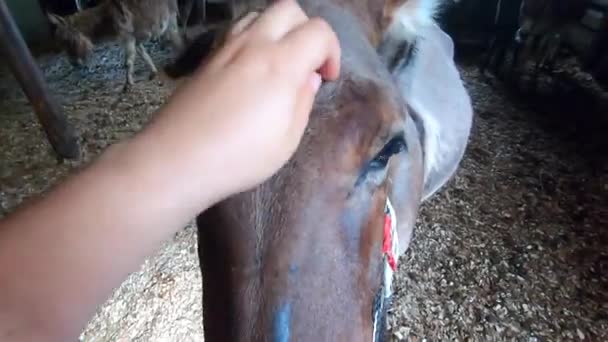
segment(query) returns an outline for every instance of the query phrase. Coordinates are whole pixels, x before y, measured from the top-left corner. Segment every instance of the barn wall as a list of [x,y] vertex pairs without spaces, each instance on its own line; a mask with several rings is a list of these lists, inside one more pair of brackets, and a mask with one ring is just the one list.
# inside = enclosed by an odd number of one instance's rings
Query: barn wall
[[47,22],[37,0],[6,0],[6,2],[25,39],[31,46],[48,40],[50,34]]
[[451,4],[446,10],[442,19],[443,26],[454,39],[457,44],[476,45],[482,44],[486,40],[493,23],[496,10],[496,5],[498,0],[462,0],[458,2],[450,2]]

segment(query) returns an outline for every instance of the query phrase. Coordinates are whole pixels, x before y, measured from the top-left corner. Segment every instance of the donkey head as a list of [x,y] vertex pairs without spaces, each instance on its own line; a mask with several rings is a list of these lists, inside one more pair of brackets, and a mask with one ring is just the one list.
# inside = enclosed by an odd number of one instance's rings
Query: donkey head
[[[339,81],[324,84],[320,89],[302,142],[290,162],[271,179],[254,190],[236,195],[216,205],[199,216],[199,252],[203,277],[205,338],[210,341],[243,340],[286,341],[292,340],[329,341],[369,341],[383,338],[383,323],[391,293],[390,283],[395,259],[407,249],[420,202],[432,194],[451,177],[464,153],[472,118],[470,101],[453,61],[453,41],[432,21],[438,1],[420,0],[301,0],[300,4],[308,15],[323,17],[337,33],[342,49],[341,73]],[[194,43],[169,69],[174,78],[188,73],[209,53],[204,48],[214,45],[212,37],[219,32],[209,32]]]
[[48,14],[47,16],[54,32],[53,36],[59,45],[67,54],[71,63],[74,65],[80,65],[84,64],[91,54],[93,49],[93,44],[90,39],[76,28],[71,21],[70,18],[65,18],[52,14]]

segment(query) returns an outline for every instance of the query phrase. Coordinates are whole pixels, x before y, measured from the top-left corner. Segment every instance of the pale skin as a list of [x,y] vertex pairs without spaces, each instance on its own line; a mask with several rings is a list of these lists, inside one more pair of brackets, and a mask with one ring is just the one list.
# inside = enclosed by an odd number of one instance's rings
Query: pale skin
[[336,35],[323,20],[308,18],[294,0],[283,0],[276,3],[257,17],[245,17],[245,24],[234,31],[223,48],[214,55],[208,64],[180,87],[143,130],[131,139],[113,146],[87,167],[57,186],[43,198],[35,199],[0,222],[0,341],[62,341],[75,340],[97,308],[126,277],[197,214],[232,194],[250,189],[270,177],[289,160],[302,137],[316,93],[322,81],[337,79],[339,72],[340,51]]

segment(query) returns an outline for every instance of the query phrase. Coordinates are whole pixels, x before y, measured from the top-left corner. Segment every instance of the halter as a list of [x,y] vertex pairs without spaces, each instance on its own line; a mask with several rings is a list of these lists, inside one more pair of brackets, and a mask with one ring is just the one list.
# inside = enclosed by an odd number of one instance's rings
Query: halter
[[372,315],[373,319],[373,341],[378,341],[378,325],[384,313],[392,294],[392,288],[393,276],[397,269],[398,256],[398,242],[397,221],[395,211],[388,197],[385,207],[383,230],[384,234],[382,248],[383,256],[383,279],[380,290],[376,297],[374,302]]

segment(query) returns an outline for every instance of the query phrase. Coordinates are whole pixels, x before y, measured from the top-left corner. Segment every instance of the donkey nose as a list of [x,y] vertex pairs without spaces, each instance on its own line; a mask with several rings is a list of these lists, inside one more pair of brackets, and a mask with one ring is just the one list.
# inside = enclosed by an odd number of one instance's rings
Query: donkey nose
[[82,68],[84,66],[84,62],[81,59],[77,58],[70,58],[69,61],[72,66],[76,68]]

